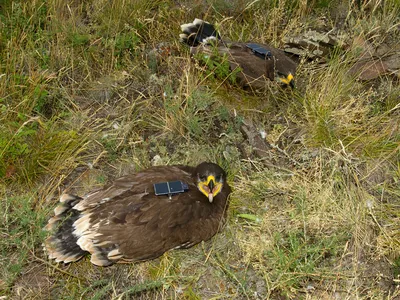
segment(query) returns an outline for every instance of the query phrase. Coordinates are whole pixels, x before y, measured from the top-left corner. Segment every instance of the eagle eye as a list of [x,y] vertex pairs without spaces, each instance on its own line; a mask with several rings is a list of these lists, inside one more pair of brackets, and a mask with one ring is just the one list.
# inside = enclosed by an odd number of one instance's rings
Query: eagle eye
[[207,177],[203,175],[200,175],[199,173],[199,177],[200,181],[206,181],[207,179]]

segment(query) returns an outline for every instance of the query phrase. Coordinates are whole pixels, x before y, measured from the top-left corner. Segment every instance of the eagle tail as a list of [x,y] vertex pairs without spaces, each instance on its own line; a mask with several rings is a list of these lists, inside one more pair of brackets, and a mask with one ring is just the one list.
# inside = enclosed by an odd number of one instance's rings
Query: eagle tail
[[83,198],[68,194],[63,194],[60,198],[60,203],[54,210],[54,215],[48,222],[44,229],[52,234],[44,241],[44,250],[47,252],[50,259],[55,259],[56,262],[62,262],[67,263],[76,261],[83,257],[87,252],[81,249],[81,248],[77,243],[79,237],[74,235],[74,222],[80,218],[81,212],[73,208]]
[[181,29],[182,33],[180,35],[180,41],[189,45],[195,47],[203,43],[207,44],[213,41],[219,40],[220,36],[219,34],[213,25],[200,19],[196,19],[191,23],[181,25]]

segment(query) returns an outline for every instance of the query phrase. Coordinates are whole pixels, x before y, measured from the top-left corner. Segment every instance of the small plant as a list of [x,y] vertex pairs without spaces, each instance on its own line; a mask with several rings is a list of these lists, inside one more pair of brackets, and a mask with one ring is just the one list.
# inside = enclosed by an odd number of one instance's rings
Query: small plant
[[115,39],[115,52],[117,56],[122,56],[125,52],[129,52],[133,53],[140,42],[140,38],[134,33],[130,32],[123,32],[119,34],[118,34]]
[[[324,271],[324,264],[327,265],[329,260],[333,259],[336,255],[340,247],[339,238],[335,236],[325,237],[308,237],[301,231],[291,231],[286,234],[275,233],[273,239],[273,245],[270,250],[265,250],[264,255],[267,265],[271,268],[267,278],[274,290],[276,289],[284,296],[290,297],[292,290],[306,286],[315,276],[315,274],[323,274],[325,272],[329,272],[329,269]],[[315,277],[319,278],[319,275]]]
[[237,79],[236,75],[242,71],[239,67],[232,71],[230,65],[227,54],[220,55],[217,49],[213,49],[212,53],[208,55],[201,53],[196,54],[194,57],[200,64],[205,66],[204,71],[205,69],[205,78],[212,76],[219,80],[225,81],[226,80],[232,84],[235,84]]
[[72,47],[76,47],[87,46],[89,42],[90,38],[90,35],[86,34],[76,33],[72,33],[69,38],[71,43]]
[[0,266],[2,270],[0,278],[6,284],[6,288],[11,288],[12,284],[20,274],[22,269],[27,263],[31,255],[31,251],[36,251],[36,249],[41,249],[41,242],[43,241],[45,234],[42,229],[45,223],[47,210],[37,211],[36,204],[36,200],[30,195],[21,195],[17,197],[9,197],[5,196],[0,203],[1,212],[4,221],[0,223],[0,233],[3,238],[0,240],[1,257],[8,257],[7,261],[3,259],[0,262]]
[[51,120],[47,122],[43,122],[39,117],[28,119],[25,116],[19,115],[20,120],[3,125],[4,134],[0,137],[0,156],[1,160],[0,167],[0,179],[10,183],[15,180],[28,184],[47,171],[47,167],[57,168],[57,159],[63,156],[67,160],[84,149],[86,141],[86,135],[81,136],[74,130],[67,130],[60,127],[60,123]]

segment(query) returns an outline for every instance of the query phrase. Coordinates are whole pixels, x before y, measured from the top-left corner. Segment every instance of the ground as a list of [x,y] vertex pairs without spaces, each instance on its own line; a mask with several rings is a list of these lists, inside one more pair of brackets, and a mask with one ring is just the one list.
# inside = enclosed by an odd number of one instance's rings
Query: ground
[[[1,40],[0,105],[0,191],[1,195],[0,250],[0,299],[355,299],[399,299],[400,265],[400,110],[399,70],[400,6],[398,1],[287,1],[107,1],[69,1],[0,1]],[[41,230],[51,215],[61,193],[65,191],[82,195],[120,176],[157,164],[196,164],[206,160],[218,163],[227,171],[229,184],[233,187],[226,224],[213,239],[186,250],[171,251],[156,260],[101,268],[92,265],[88,257],[72,264],[64,265],[48,260],[41,246],[47,234]],[[223,37],[231,40],[263,42],[282,48],[315,43],[312,37],[323,33],[332,38],[327,42],[315,41],[319,49],[296,51],[292,58],[299,62],[295,90],[286,89],[271,81],[264,91],[254,92],[243,89],[232,81],[228,69],[223,64],[206,65],[190,57],[189,48],[179,43],[180,24],[192,21],[197,16],[217,25]]]

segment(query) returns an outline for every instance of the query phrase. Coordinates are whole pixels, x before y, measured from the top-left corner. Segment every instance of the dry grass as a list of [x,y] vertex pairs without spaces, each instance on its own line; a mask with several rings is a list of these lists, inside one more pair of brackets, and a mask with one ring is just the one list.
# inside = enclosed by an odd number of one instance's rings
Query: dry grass
[[[383,76],[371,82],[360,82],[350,71],[366,41],[377,47],[383,44],[395,45],[399,39],[400,5],[395,1],[355,1],[345,5],[338,1],[196,1],[77,1],[7,1],[1,4],[0,141],[0,210],[1,214],[0,231],[0,296],[29,299],[77,298],[146,299],[395,299],[399,298],[400,262],[400,154],[399,81],[390,76]],[[170,252],[154,261],[101,268],[93,266],[87,258],[70,265],[57,264],[47,260],[40,246],[45,236],[41,229],[50,215],[60,193],[65,190],[82,194],[120,175],[145,168],[155,163],[195,165],[204,160],[216,161],[227,170],[230,184],[233,188],[228,221],[222,232],[210,241],[188,250]],[[200,17],[216,23],[224,36],[234,40],[268,42],[282,47],[284,37],[301,32],[306,28],[341,26],[347,37],[347,48],[336,49],[323,65],[302,60],[298,72],[297,91],[289,92],[272,85],[269,92],[263,95],[252,95],[223,80],[230,75],[223,66],[218,66],[219,77],[190,59],[186,47],[178,43],[179,25],[195,18]],[[256,130],[265,130],[270,148],[264,157],[255,156],[254,146],[243,133],[242,126],[253,120]]]

